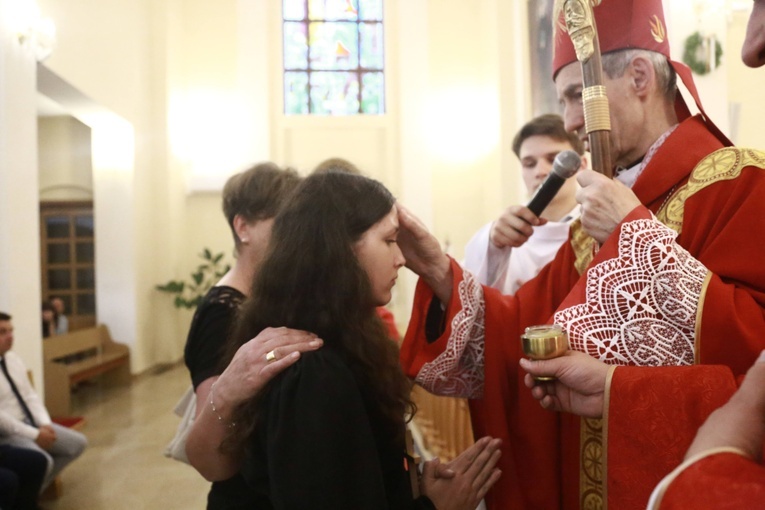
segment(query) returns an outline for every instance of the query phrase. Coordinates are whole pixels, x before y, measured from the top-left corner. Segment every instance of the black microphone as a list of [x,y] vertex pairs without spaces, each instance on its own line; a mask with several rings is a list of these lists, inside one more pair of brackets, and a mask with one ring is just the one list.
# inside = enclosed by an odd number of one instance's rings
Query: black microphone
[[581,158],[574,150],[566,150],[557,154],[553,162],[553,168],[545,180],[531,199],[527,206],[536,216],[539,216],[555,196],[567,179],[575,174],[581,166]]

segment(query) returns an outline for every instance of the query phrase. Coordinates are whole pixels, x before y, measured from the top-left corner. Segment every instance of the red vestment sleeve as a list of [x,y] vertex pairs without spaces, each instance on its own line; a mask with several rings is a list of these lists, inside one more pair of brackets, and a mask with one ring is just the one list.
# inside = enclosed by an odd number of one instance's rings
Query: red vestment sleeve
[[687,467],[670,483],[661,499],[658,509],[663,510],[733,510],[762,508],[765,504],[765,468],[750,459],[732,452],[725,452],[704,457]]
[[[678,241],[709,269],[712,275],[707,286],[697,324],[697,363],[728,365],[737,376],[745,373],[765,346],[765,341],[762,333],[765,329],[765,273],[756,258],[765,248],[765,239],[758,233],[765,232],[765,216],[762,211],[765,200],[765,171],[761,168],[746,165],[735,179],[718,182],[699,191],[685,202],[685,220]],[[760,164],[765,167],[765,160]]]

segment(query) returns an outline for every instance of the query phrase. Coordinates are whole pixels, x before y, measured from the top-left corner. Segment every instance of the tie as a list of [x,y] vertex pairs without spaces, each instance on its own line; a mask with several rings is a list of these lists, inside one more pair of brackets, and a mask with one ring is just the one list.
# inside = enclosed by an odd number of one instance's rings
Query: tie
[[31,412],[27,405],[23,399],[18,389],[10,375],[7,368],[4,357],[0,359],[0,368],[2,368],[2,371],[7,379],[13,392],[24,412],[27,418],[29,424],[36,427],[36,424],[33,417]]

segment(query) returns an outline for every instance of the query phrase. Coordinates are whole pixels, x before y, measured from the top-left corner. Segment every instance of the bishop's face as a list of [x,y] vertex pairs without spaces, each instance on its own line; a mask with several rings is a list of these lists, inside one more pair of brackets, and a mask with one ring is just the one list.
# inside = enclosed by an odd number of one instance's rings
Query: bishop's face
[[[610,134],[611,148],[611,158],[613,165],[627,166],[640,156],[638,142],[643,128],[642,121],[645,115],[641,108],[641,104],[630,84],[630,71],[626,70],[622,77],[611,79],[604,73],[604,83],[609,104],[611,128]],[[586,150],[590,150],[588,137],[585,128],[584,111],[582,98],[583,82],[581,65],[575,61],[562,68],[556,76],[555,83],[558,99],[563,111],[564,126],[567,131],[576,133],[585,144]]]

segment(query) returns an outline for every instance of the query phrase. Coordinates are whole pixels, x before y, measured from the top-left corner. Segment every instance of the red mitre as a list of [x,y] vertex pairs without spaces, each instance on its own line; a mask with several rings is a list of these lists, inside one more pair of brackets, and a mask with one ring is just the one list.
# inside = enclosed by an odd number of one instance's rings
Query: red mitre
[[[623,49],[636,48],[659,52],[669,59],[670,51],[663,9],[661,0],[602,0],[600,5],[593,9],[602,53]],[[555,35],[553,54],[553,78],[562,67],[578,60],[570,37],[565,31],[564,13],[562,9],[554,31]]]
[[[709,127],[724,144],[732,145],[725,135],[718,129],[705,113],[689,68],[684,64],[671,59],[663,8],[661,0],[601,0],[600,4],[593,8],[601,54],[623,49],[642,49],[657,52],[666,56],[669,62],[690,93]],[[574,9],[579,2],[558,0],[555,6],[561,5],[554,31],[553,62],[553,80],[562,67],[578,60],[570,37],[565,28],[564,13],[569,3]],[[675,105],[680,121],[690,116],[690,111],[679,93]],[[581,2],[589,2],[592,0],[577,0]]]

